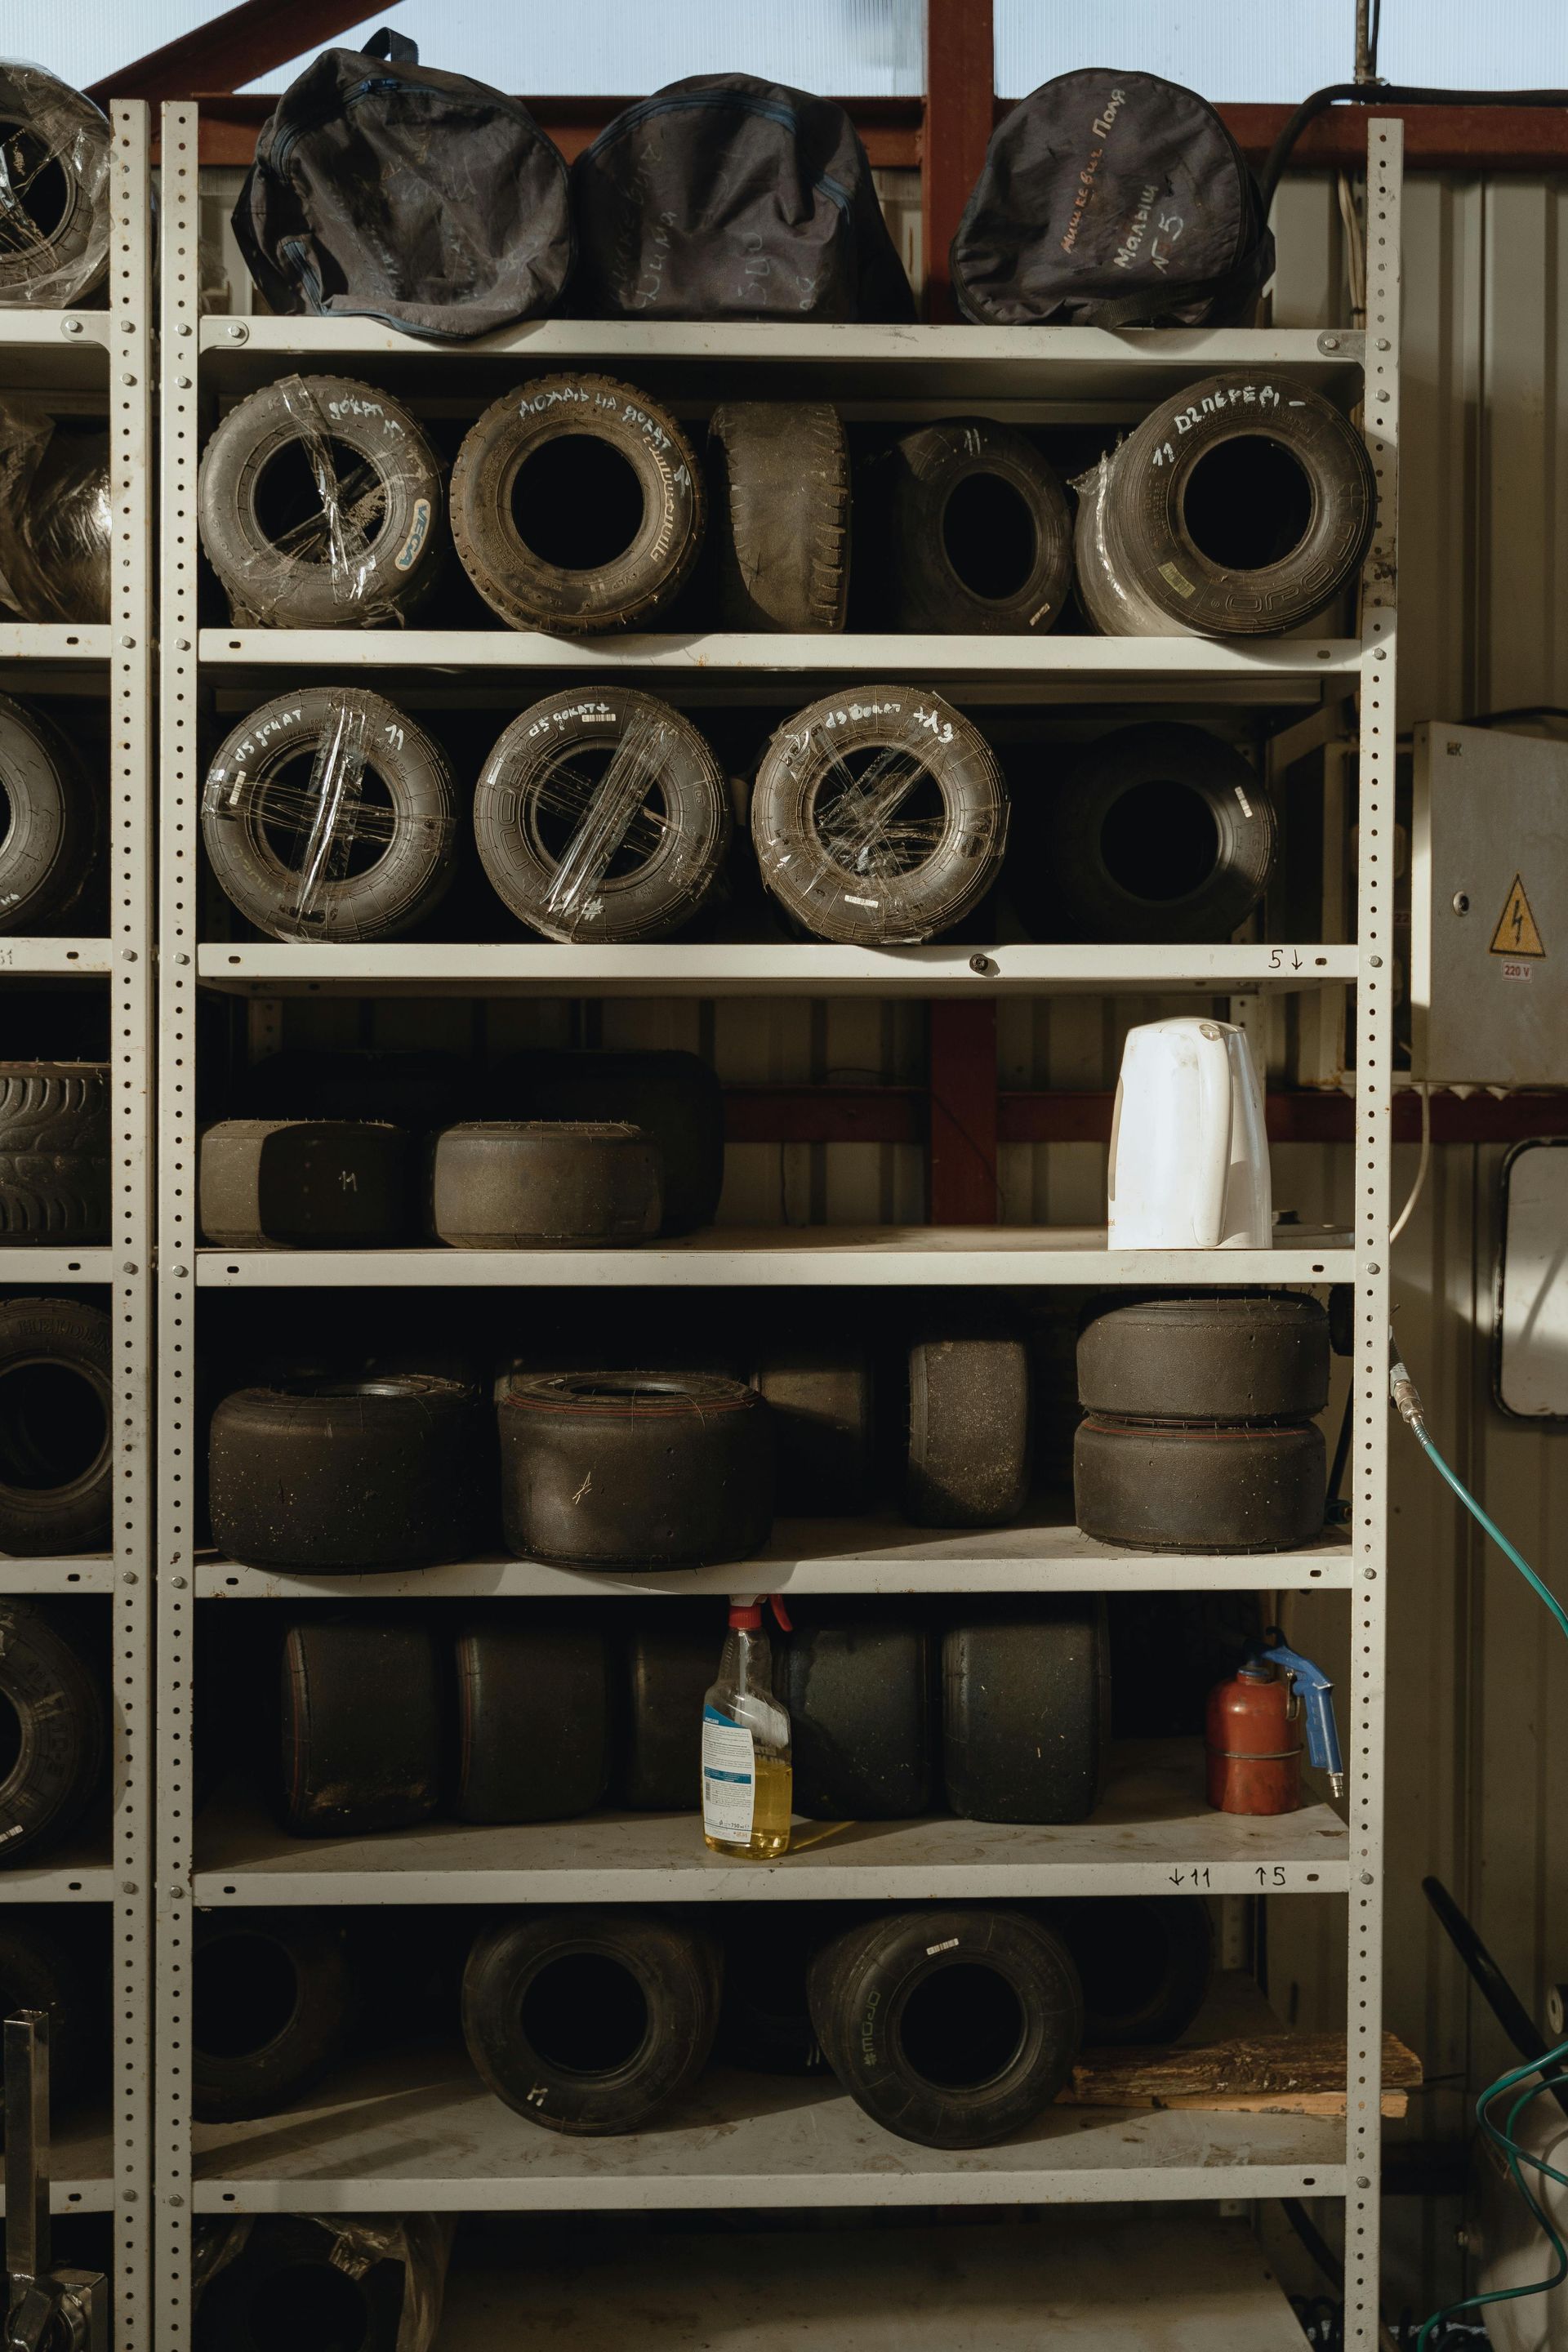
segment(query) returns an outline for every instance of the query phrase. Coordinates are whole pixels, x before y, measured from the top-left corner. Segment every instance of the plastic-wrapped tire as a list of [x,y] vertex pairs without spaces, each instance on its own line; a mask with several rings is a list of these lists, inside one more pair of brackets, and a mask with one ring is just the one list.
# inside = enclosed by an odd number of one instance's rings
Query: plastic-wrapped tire
[[78,904],[101,863],[107,825],[102,791],[63,737],[37,715],[7,697],[0,696],[0,796],[8,820],[0,838],[0,933],[36,932],[56,924]]
[[915,1818],[931,1809],[937,1737],[932,1650],[924,1624],[907,1618],[826,1605],[796,1613],[795,1633],[781,1646],[775,1664],[775,1686],[791,1719],[794,1810],[808,1818],[839,1821]]
[[852,1517],[870,1507],[876,1481],[875,1379],[870,1350],[861,1342],[847,1337],[841,1341],[781,1339],[768,1343],[753,1366],[751,1383],[767,1402],[775,1430],[776,1507],[783,1517]]
[[95,289],[107,274],[110,226],[110,169],[112,132],[108,118],[91,100],[37,66],[0,63],[0,142],[5,149],[8,186],[29,223],[26,236],[8,235],[0,252],[0,307],[44,305],[67,309]]
[[745,1559],[763,1546],[771,1531],[774,1477],[773,1429],[766,1403],[752,1390],[723,1376],[689,1371],[609,1371],[518,1374],[500,1402],[503,1522],[508,1547],[519,1557],[584,1568],[677,1569]]
[[954,1815],[973,1820],[1031,1824],[1076,1823],[1089,1819],[1102,1794],[1110,1719],[1109,1642],[1103,1598],[1072,1595],[1037,1602],[1026,1611],[1000,1606],[948,1627],[942,1643],[943,1747],[947,1802]]
[[487,1418],[480,1397],[460,1382],[411,1373],[353,1381],[305,1381],[236,1391],[222,1400],[213,1414],[209,1444],[209,1501],[215,1542],[228,1557],[258,1565],[310,1572],[349,1573],[429,1566],[468,1554],[487,1502],[489,1476]]
[[758,2074],[795,2076],[825,2072],[827,2065],[810,2017],[806,1976],[815,1955],[843,1918],[840,1905],[737,1903],[716,1906],[715,1926],[724,1951],[723,1993],[714,2054],[715,2062]]
[[1203,1897],[1193,1895],[1131,1895],[1062,1901],[1048,1906],[1046,1920],[1071,1954],[1083,1990],[1085,2045],[1089,2047],[1168,2043],[1179,2038],[1195,2020],[1209,1992],[1215,1967],[1214,1923]]
[[16,1296],[0,1301],[0,1550],[25,1558],[107,1549],[111,1529],[112,1434],[111,1326],[107,1313],[83,1300]]
[[0,1062],[0,1242],[7,1244],[100,1243],[109,1239],[110,1210],[110,1073],[109,1064]]
[[461,562],[484,601],[513,629],[587,633],[648,623],[676,595],[697,559],[706,520],[705,487],[689,443],[672,414],[636,387],[595,373],[539,377],[494,403],[468,431],[458,453],[450,482],[451,529]]
[[[850,946],[926,941],[951,929],[973,908],[998,876],[1006,844],[1009,803],[1000,771],[985,739],[958,711],[921,688],[879,685],[823,698],[796,714],[774,733],[761,761],[752,801],[752,836],[765,885],[791,918],[813,936]],[[876,800],[868,799],[865,784],[874,774]]]
[[82,1931],[90,1924],[81,1916],[67,1917],[58,1909],[45,1914],[39,1906],[17,1907],[0,1926],[0,2017],[8,2018],[20,2010],[44,2011],[49,2019],[49,2085],[51,2106],[76,2095],[101,2043],[109,1998],[104,1967],[89,1948]]
[[[602,691],[568,690],[529,707],[500,736],[485,763],[475,790],[473,817],[478,851],[491,886],[513,915],[544,937],[560,941],[638,942],[667,937],[692,920],[721,883],[731,835],[731,802],[725,777],[707,741],[686,717],[648,694],[613,687]],[[601,872],[564,865],[624,746],[642,782],[640,801]]]
[[[203,450],[198,484],[198,521],[203,548],[229,598],[234,624],[312,629],[363,626],[415,614],[433,591],[445,562],[444,501],[440,465],[413,413],[384,391],[345,377],[312,376],[272,383],[240,401],[224,416]],[[328,486],[347,527],[331,530],[319,489],[313,439],[325,445],[335,478]]]
[[601,2135],[636,2132],[691,2083],[707,2061],[717,2031],[723,1959],[713,1934],[689,1913],[668,1916],[589,1906],[575,1910],[523,1912],[483,1930],[472,1948],[462,1984],[462,2026],[470,2058],[489,2090],[528,2120],[565,2135]]
[[913,1525],[925,1527],[984,1527],[1004,1525],[1018,1517],[1029,1494],[1032,1420],[1029,1351],[1025,1339],[978,1322],[967,1329],[961,1326],[914,1339],[908,1353],[910,1433],[905,1482],[905,1514]]
[[355,2009],[345,1930],[331,1916],[292,1907],[195,1913],[193,1955],[190,2089],[193,2117],[199,2122],[226,2122],[277,2113],[326,2072],[343,2051]]
[[428,1622],[406,1612],[379,1617],[356,1608],[349,1617],[334,1618],[313,1614],[289,1626],[282,1649],[280,1753],[284,1825],[295,1836],[359,1836],[420,1822],[436,1813],[441,1794],[446,1716],[444,1671],[435,1635]]
[[710,1225],[717,1214],[724,1176],[725,1119],[722,1088],[711,1066],[695,1054],[680,1050],[577,1051],[535,1048],[507,1057],[494,1073],[493,1108],[498,1116],[554,1120],[625,1122],[643,1131],[658,1148],[663,1187],[662,1234],[679,1234]]
[[[363,940],[405,933],[439,901],[452,881],[456,797],[447,757],[431,737],[381,696],[328,686],[306,686],[258,708],[224,740],[208,772],[202,806],[202,835],[214,878],[240,913],[265,935],[280,940]],[[299,916],[300,869],[284,859],[272,839],[274,824],[301,840],[295,804],[318,750],[337,731],[344,705],[351,700],[365,708],[370,753],[365,772],[391,806],[391,838],[363,868],[321,881],[307,914]],[[285,773],[298,761],[305,772],[288,782]]]
[[1156,1551],[1267,1552],[1306,1544],[1322,1534],[1327,1462],[1322,1433],[1315,1423],[1274,1425],[1164,1425],[1094,1415],[1080,1423],[1075,1441],[1074,1485],[1076,1522],[1083,1532],[1100,1540]]
[[658,1150],[647,1136],[631,1125],[609,1122],[481,1121],[446,1128],[434,1140],[430,1226],[435,1237],[451,1247],[502,1249],[522,1245],[600,1247],[634,1244],[658,1234],[663,1204]]
[[1161,403],[1093,474],[1081,480],[1076,536],[1079,589],[1094,625],[1109,635],[1275,635],[1309,621],[1355,579],[1371,541],[1376,516],[1376,482],[1362,436],[1331,404],[1299,382],[1237,371],[1206,378]]
[[109,1711],[101,1670],[93,1664],[64,1609],[51,1613],[27,1602],[0,1602],[0,1697],[16,1727],[16,1748],[0,1784],[0,1869],[32,1861],[59,1845],[80,1819],[101,1785],[109,1737]]
[[1079,1333],[1077,1360],[1079,1401],[1089,1412],[1121,1419],[1251,1423],[1307,1419],[1323,1411],[1328,1402],[1331,1357],[1329,1318],[1321,1303],[1306,1294],[1281,1291],[1259,1295],[1221,1293],[1186,1297],[1165,1295],[1124,1304],[1106,1301],[1089,1313]]
[[1030,798],[1029,881],[1019,881],[1016,896],[1031,915],[1037,904],[1051,929],[1087,940],[1140,943],[1226,941],[1249,918],[1268,887],[1278,856],[1279,828],[1268,786],[1235,749],[1202,729],[1180,724],[1152,724],[1114,730],[1090,743],[1047,793]]
[[1065,2085],[1082,2039],[1082,1999],[1073,1964],[1062,1944],[1039,1920],[1018,1911],[968,1905],[885,1913],[849,1927],[825,1947],[810,1968],[810,2011],[825,2053],[842,2084],[867,2114],[900,2137],[929,2147],[957,2148],[995,2146],[1037,2119]]
[[458,1630],[456,1643],[458,1748],[455,1810],[461,1820],[480,1822],[520,1822],[563,1820],[590,1811],[602,1801],[609,1787],[613,1741],[613,1692],[608,1643],[597,1625],[552,1618],[533,1606],[522,1623],[516,1615],[497,1612],[472,1619]]
[[850,539],[850,468],[847,437],[837,411],[826,402],[727,402],[714,410],[709,428],[721,626],[730,631],[802,634],[842,631],[846,621]]
[[980,417],[956,417],[924,425],[900,440],[890,456],[891,574],[894,625],[914,633],[1043,634],[1058,622],[1070,597],[1074,530],[1068,499],[1057,472],[1024,435],[1005,425]]
[[710,1612],[662,1603],[647,1620],[634,1625],[626,1648],[626,1736],[620,1796],[629,1809],[643,1811],[692,1811],[700,1805],[701,1725],[704,1697],[717,1673],[723,1636]]
[[413,1139],[405,1129],[385,1123],[346,1120],[240,1119],[219,1122],[203,1132],[199,1151],[199,1220],[206,1241],[221,1247],[385,1247],[408,1238],[416,1229]]

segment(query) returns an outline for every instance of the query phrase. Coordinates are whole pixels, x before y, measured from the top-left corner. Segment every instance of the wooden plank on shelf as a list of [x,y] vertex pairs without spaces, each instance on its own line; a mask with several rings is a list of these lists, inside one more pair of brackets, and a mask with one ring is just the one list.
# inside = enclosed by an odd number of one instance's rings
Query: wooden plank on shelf
[[[1341,2116],[1347,2112],[1347,2046],[1344,2033],[1304,2034],[1280,2031],[1247,2032],[1216,2041],[1181,2043],[1166,2048],[1109,2048],[1082,2053],[1060,2105]],[[1409,2089],[1423,2081],[1420,2059],[1391,2032],[1383,2038],[1383,2114],[1401,2117],[1407,2110]]]

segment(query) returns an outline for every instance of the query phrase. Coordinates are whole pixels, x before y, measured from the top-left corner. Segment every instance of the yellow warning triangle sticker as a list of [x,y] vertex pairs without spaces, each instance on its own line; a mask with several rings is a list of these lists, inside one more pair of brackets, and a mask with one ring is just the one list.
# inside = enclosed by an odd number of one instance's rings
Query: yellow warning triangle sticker
[[1490,944],[1490,953],[1516,957],[1544,957],[1546,952],[1527,898],[1521,876],[1516,873]]

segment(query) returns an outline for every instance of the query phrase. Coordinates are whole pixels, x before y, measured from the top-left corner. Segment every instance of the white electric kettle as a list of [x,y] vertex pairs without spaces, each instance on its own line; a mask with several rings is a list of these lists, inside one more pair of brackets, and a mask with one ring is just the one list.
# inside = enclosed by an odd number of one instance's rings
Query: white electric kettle
[[1126,1039],[1115,1101],[1109,1172],[1109,1245],[1112,1248],[1185,1249],[1269,1247],[1273,1233],[1270,1175],[1261,1092],[1245,1034],[1233,1024],[1184,1015],[1132,1028]]

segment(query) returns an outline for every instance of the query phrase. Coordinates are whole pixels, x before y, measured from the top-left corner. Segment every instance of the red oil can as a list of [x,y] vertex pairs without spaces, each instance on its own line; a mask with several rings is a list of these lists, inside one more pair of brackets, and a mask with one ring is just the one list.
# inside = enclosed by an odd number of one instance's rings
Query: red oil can
[[1302,1742],[1300,1709],[1289,1679],[1262,1665],[1248,1665],[1210,1692],[1206,1713],[1207,1798],[1211,1807],[1234,1814],[1279,1815],[1300,1809],[1301,1802]]

